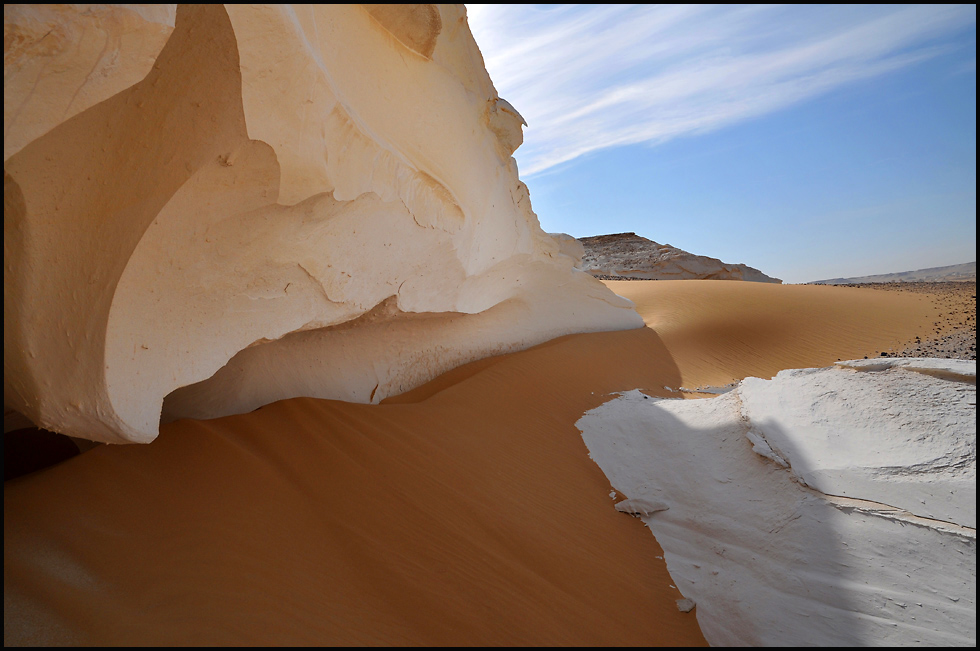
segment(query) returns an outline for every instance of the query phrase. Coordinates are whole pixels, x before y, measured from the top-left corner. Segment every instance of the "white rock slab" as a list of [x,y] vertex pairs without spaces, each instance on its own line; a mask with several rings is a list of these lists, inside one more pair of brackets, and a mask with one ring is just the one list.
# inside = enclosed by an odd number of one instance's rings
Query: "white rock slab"
[[[773,381],[747,377],[737,389],[742,403],[742,414],[751,424],[750,435],[762,437],[776,454],[788,462],[794,475],[806,484],[826,494],[870,500],[909,511],[916,515],[976,528],[976,390],[975,383],[946,380],[921,372],[942,373],[951,378],[968,376],[956,374],[948,360],[932,360],[933,365],[919,363],[911,367],[895,359],[886,365],[849,363],[833,368],[781,371]],[[957,360],[965,365],[976,363]]]
[[[622,509],[643,518],[663,548],[668,568],[683,596],[696,602],[698,622],[711,645],[975,645],[976,635],[976,550],[975,519],[961,491],[975,499],[975,385],[967,381],[969,369],[953,363],[963,381],[944,379],[891,364],[883,371],[861,372],[847,366],[785,372],[770,381],[744,380],[736,390],[714,398],[695,400],[655,400],[633,390],[585,414],[577,424],[592,456],[631,507]],[[892,495],[905,502],[916,496],[933,510],[943,505],[949,522],[920,516],[875,498]],[[915,481],[898,480],[897,463],[914,468]],[[848,497],[823,494],[813,484],[850,490]],[[806,429],[805,412],[820,420],[818,429]],[[835,448],[828,440],[834,431],[847,439]],[[949,500],[938,500],[939,486],[954,492]],[[961,453],[960,464],[934,462]],[[668,507],[648,514],[633,505]],[[828,468],[849,468],[848,472],[816,472]],[[918,426],[924,438],[909,435]],[[875,426],[885,418],[892,427]]]

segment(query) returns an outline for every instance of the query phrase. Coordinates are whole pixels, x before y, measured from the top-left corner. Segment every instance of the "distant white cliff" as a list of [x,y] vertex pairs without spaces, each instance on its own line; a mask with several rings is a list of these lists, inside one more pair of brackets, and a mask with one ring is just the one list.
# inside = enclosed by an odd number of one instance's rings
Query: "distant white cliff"
[[852,284],[902,282],[939,282],[962,281],[976,281],[976,261],[968,263],[886,274],[846,278],[842,277],[817,281],[813,281],[807,284]]

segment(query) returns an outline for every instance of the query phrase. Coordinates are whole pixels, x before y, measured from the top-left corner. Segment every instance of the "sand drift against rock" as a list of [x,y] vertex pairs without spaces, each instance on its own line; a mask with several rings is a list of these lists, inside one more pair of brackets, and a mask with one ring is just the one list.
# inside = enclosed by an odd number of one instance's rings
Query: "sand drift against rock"
[[[657,541],[640,522],[614,509],[609,481],[590,459],[575,422],[615,393],[641,386],[648,396],[677,397],[679,388],[723,385],[753,375],[769,378],[782,369],[827,366],[928,333],[938,310],[927,295],[849,288],[694,280],[608,283],[633,300],[649,328],[569,335],[520,352],[486,358],[447,372],[429,383],[375,405],[305,398],[283,400],[246,414],[207,420],[184,419],[162,425],[161,437],[148,445],[98,446],[67,461],[4,484],[5,643],[22,644],[441,645],[689,646],[705,642],[696,623],[701,604],[685,613],[691,593],[679,575],[672,580]],[[674,498],[640,499],[623,508],[655,517],[681,511]],[[657,454],[676,471],[698,476],[701,457],[658,447]],[[751,442],[741,437],[749,459],[789,474],[751,451]],[[906,553],[906,537],[882,553]],[[769,548],[744,551],[765,560]]]
[[[975,358],[975,285],[944,294],[783,285],[753,268],[687,253],[628,233],[579,240],[542,232],[513,157],[527,124],[516,107],[496,93],[460,5],[4,5],[4,352],[5,458],[24,461],[4,485],[4,645],[649,646],[720,644],[973,644],[975,640],[975,362],[895,359],[910,344],[918,356],[972,329]],[[595,277],[699,279],[600,283]]]

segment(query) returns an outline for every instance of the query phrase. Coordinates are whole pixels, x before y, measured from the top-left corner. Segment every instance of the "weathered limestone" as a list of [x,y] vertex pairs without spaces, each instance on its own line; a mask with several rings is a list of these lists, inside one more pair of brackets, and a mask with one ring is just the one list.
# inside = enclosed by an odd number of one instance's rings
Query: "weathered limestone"
[[404,5],[241,6],[183,5],[174,10],[126,7],[73,10],[23,6],[5,10],[5,34],[16,34],[17,48],[5,50],[4,279],[4,403],[47,429],[107,442],[145,442],[155,438],[160,418],[211,417],[249,410],[274,400],[301,395],[369,402],[409,389],[463,362],[529,346],[572,332],[642,327],[632,305],[577,269],[556,240],[541,231],[511,154],[522,141],[520,114],[496,94],[460,6]]

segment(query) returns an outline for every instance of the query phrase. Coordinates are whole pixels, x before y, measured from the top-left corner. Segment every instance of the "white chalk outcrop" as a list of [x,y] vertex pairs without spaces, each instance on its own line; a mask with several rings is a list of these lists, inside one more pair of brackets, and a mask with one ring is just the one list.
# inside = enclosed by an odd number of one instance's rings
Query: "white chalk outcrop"
[[154,6],[5,5],[4,344],[4,401],[40,426],[80,437],[112,442],[145,442],[155,438],[160,418],[211,417],[250,410],[271,401],[300,395],[369,402],[409,389],[472,359],[526,347],[571,332],[642,327],[632,305],[574,267],[556,240],[541,230],[511,154],[523,139],[520,113],[496,94],[460,5],[180,5],[176,10]]
[[781,283],[780,279],[767,276],[759,270],[741,263],[727,263],[715,258],[693,254],[667,244],[661,244],[632,233],[621,233],[580,238],[580,242],[584,245],[584,254],[581,267],[593,275],[603,277],[654,280],[687,279],[738,280],[758,282]]
[[698,622],[711,645],[796,646],[910,645],[975,646],[976,637],[976,365],[974,361],[891,359],[845,362],[831,368],[784,371],[771,380],[748,378],[723,396],[696,400],[656,400],[634,390],[589,412],[578,423],[590,453],[625,500],[616,508],[643,518],[663,548],[668,568],[682,594],[696,603]]

